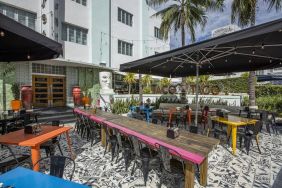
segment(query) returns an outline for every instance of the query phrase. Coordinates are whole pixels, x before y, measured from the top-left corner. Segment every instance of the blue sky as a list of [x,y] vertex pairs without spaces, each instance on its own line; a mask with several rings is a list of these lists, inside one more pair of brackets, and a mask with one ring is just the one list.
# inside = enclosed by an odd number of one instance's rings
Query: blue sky
[[[197,28],[196,31],[196,40],[199,41],[204,40],[210,38],[211,35],[211,31],[217,28],[227,25],[231,23],[230,14],[231,16],[231,6],[232,0],[225,0],[225,8],[223,12],[208,12],[207,15],[208,18],[206,26],[203,31],[201,28]],[[282,10],[278,11],[277,13],[275,9],[270,11],[267,10],[268,7],[264,0],[258,0],[258,9],[256,19],[256,24],[259,24],[267,22],[273,20],[277,19],[282,18]],[[172,49],[176,48],[181,46],[181,38],[179,32],[175,34],[174,34],[172,30],[171,36],[171,40],[170,44]],[[186,44],[192,43],[190,41],[190,36],[188,32],[186,35]]]

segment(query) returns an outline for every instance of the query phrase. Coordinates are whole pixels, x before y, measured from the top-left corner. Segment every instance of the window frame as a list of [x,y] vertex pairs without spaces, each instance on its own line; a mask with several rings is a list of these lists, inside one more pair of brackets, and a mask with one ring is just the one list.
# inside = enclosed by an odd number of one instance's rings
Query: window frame
[[132,14],[125,10],[119,7],[118,8],[118,21],[122,23],[131,27],[133,26],[133,14]]
[[129,56],[133,56],[133,43],[131,43],[118,39],[118,54],[126,55]]

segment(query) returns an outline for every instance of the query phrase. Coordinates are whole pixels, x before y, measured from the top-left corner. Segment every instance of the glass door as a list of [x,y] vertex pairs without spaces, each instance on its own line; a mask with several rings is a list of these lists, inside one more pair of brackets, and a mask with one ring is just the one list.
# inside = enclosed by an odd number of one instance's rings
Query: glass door
[[34,106],[39,107],[52,107],[65,106],[66,98],[65,77],[58,77],[48,76],[34,75],[33,78],[33,102]]

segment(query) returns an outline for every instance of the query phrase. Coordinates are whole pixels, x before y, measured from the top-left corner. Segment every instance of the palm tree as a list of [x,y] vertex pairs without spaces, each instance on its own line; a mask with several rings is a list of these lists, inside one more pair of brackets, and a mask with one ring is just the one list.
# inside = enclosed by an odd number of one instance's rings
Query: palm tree
[[136,83],[135,76],[135,74],[133,73],[127,73],[123,79],[124,82],[128,84],[129,88],[129,95],[131,91],[131,85],[135,83]]
[[161,88],[166,87],[167,87],[171,84],[171,80],[167,78],[166,79],[165,77],[161,79],[159,84]]
[[146,87],[149,87],[153,80],[152,76],[146,74],[146,75],[143,76],[141,81],[143,85],[146,85]]
[[153,6],[158,6],[163,5],[168,2],[171,3],[165,8],[157,12],[154,16],[161,16],[162,20],[161,27],[160,25],[160,30],[164,39],[168,39],[170,30],[173,28],[175,33],[179,30],[181,30],[181,41],[182,46],[185,46],[185,32],[187,28],[191,36],[191,42],[195,42],[196,37],[195,30],[197,26],[201,26],[203,30],[207,20],[206,13],[207,9],[218,10],[222,10],[223,4],[223,0],[147,0],[148,5]]
[[195,84],[195,76],[189,76],[185,78],[185,83],[188,84]]
[[[233,0],[231,7],[231,22],[233,23],[237,20],[239,26],[245,27],[246,26],[254,26],[256,22],[256,13],[258,10],[258,0]],[[256,78],[255,71],[250,71],[248,80],[249,106],[254,106],[256,105],[255,98],[255,92]],[[281,0],[265,0],[266,3],[268,3],[268,9],[270,10],[274,7],[275,7],[277,11],[281,9]]]

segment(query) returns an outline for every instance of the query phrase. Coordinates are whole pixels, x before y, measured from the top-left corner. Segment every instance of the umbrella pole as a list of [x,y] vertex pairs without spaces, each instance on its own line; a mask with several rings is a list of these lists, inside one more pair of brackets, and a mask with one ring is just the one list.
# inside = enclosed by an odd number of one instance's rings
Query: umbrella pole
[[198,110],[199,106],[198,101],[199,87],[199,66],[200,65],[196,64],[196,102],[195,100],[196,104],[196,108],[195,119],[195,126],[198,126]]

